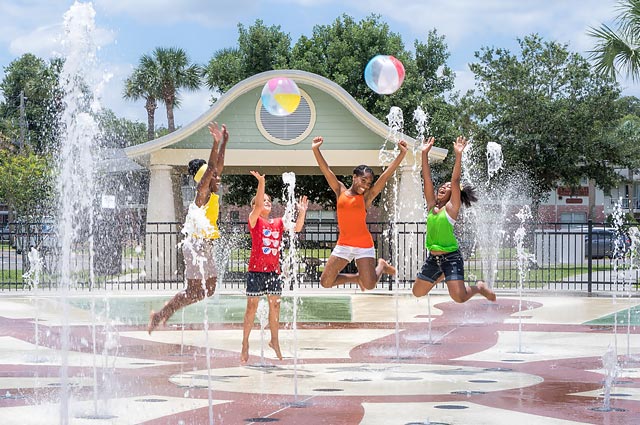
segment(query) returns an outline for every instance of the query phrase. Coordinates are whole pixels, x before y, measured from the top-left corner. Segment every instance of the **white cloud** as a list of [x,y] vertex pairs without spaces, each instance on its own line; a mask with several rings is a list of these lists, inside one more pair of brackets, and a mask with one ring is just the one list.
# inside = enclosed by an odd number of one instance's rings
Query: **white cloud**
[[206,26],[235,25],[242,16],[257,10],[260,2],[253,0],[182,0],[178,2],[171,0],[95,0],[96,7],[102,13],[114,16],[125,16],[140,22],[149,23],[156,25],[172,24],[176,23],[193,22]]

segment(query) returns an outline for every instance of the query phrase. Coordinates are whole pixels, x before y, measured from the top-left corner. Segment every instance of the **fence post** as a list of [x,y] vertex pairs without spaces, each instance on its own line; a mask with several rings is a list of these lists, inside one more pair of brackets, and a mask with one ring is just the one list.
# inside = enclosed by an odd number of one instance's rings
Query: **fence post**
[[588,293],[591,294],[592,292],[592,274],[593,270],[592,263],[593,258],[592,257],[592,245],[593,247],[592,241],[593,236],[592,232],[593,226],[593,220],[589,218],[588,222],[587,235],[587,250],[588,282]]

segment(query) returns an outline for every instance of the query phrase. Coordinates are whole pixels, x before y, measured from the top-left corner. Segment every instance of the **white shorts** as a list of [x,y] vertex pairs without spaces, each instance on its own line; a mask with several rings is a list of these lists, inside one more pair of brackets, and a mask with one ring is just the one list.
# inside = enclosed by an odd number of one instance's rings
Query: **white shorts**
[[217,276],[217,271],[215,253],[215,241],[208,239],[194,239],[192,244],[186,244],[182,246],[185,265],[185,278],[189,280],[196,280],[209,279]]
[[366,258],[376,258],[375,247],[368,248],[352,247],[350,246],[336,245],[332,251],[331,255],[344,259],[350,262],[355,259]]

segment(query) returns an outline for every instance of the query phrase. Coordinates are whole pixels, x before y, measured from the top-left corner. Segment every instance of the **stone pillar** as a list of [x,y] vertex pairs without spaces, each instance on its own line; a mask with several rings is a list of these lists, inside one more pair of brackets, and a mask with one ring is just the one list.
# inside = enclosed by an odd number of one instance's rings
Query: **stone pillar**
[[149,192],[147,208],[145,263],[146,279],[152,282],[164,282],[175,281],[178,268],[177,242],[178,244],[174,196],[172,181],[172,167],[167,165],[150,165],[150,171]]
[[394,250],[398,255],[393,260],[398,271],[399,280],[413,281],[417,272],[424,262],[426,252],[424,245],[426,208],[423,193],[423,185],[421,177],[421,169],[412,165],[402,165],[398,171],[400,178],[398,186],[397,205],[398,209],[397,216],[398,226],[397,245]]

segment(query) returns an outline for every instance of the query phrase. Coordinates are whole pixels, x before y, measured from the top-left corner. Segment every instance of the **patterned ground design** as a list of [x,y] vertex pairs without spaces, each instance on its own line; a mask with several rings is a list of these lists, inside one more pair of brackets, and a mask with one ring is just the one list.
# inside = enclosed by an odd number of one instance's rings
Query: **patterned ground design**
[[[54,296],[0,296],[0,425],[59,424],[235,424],[345,425],[490,424],[640,424],[640,299],[621,295],[614,298],[567,296],[500,296],[495,304],[477,297],[464,304],[454,304],[446,294],[435,294],[419,300],[407,294],[334,292],[328,291],[283,298],[280,338],[284,360],[277,360],[267,345],[269,332],[256,323],[251,335],[249,364],[239,365],[244,299],[237,294],[222,294],[177,313],[167,326],[150,335],[145,331],[149,310],[160,306],[171,294],[104,295],[70,298],[68,318],[61,317],[62,303]],[[61,351],[64,332],[69,332],[69,351]],[[617,363],[604,362],[605,357],[617,356]],[[205,333],[204,313],[209,317]],[[292,322],[294,309],[298,322]]]

